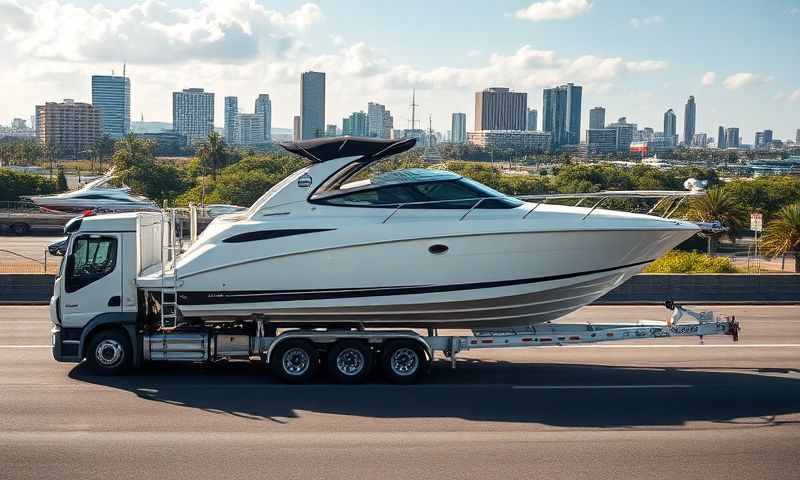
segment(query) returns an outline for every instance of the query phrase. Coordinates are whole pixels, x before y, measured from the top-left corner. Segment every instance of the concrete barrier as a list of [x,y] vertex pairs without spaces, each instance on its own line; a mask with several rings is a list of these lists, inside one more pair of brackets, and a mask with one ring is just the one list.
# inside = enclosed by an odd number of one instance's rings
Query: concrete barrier
[[[800,304],[800,274],[698,274],[692,275],[670,274],[641,274],[634,277],[595,302],[597,304],[655,304],[670,299],[680,303],[708,303]],[[52,293],[54,276],[41,274],[0,274],[0,304],[28,303],[32,304],[47,303]]]

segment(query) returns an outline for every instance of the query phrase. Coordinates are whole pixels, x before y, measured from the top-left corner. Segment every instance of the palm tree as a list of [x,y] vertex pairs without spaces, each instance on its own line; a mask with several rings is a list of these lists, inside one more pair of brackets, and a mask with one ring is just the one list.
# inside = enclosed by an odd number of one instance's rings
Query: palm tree
[[202,144],[198,151],[198,156],[202,165],[211,171],[212,178],[216,178],[217,171],[227,164],[227,154],[224,142],[221,136],[216,132],[211,132],[208,137],[207,141]]
[[[735,241],[737,234],[742,228],[745,222],[745,213],[738,207],[734,196],[722,188],[719,187],[708,190],[705,195],[693,199],[689,206],[688,214],[690,219],[706,222],[718,221],[727,228],[727,235],[733,241]],[[708,236],[708,253],[712,254],[716,246],[717,238],[712,236]]]
[[800,274],[800,202],[785,205],[778,213],[776,218],[768,223],[765,233],[762,240],[762,244],[765,254],[769,256],[777,256],[792,252],[794,253],[795,267],[795,272]]

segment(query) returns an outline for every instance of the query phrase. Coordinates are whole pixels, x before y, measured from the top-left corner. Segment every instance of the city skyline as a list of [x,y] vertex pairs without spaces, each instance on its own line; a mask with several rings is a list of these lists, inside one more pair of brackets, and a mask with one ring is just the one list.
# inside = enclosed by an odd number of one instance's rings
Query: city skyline
[[[624,5],[607,2],[578,2],[589,6],[559,18],[550,18],[530,0],[507,3],[475,19],[442,6],[410,1],[405,13],[419,20],[419,34],[406,41],[395,28],[376,39],[357,34],[359,22],[380,27],[389,25],[384,10],[372,4],[359,6],[359,16],[330,2],[307,3],[231,1],[221,5],[197,5],[187,1],[136,3],[127,7],[116,0],[94,10],[95,1],[75,0],[70,11],[57,1],[47,12],[32,4],[6,1],[0,21],[0,36],[10,48],[0,54],[7,66],[0,78],[17,90],[0,101],[0,123],[9,123],[13,117],[29,118],[35,105],[67,98],[91,102],[90,75],[120,73],[125,60],[132,85],[131,117],[157,121],[170,120],[170,92],[195,87],[215,92],[216,127],[222,127],[225,95],[252,98],[266,91],[272,96],[274,127],[290,128],[293,116],[299,114],[299,75],[306,70],[326,71],[328,96],[323,127],[366,107],[368,101],[379,102],[394,114],[394,128],[410,128],[409,92],[416,87],[420,116],[432,115],[435,129],[446,132],[453,112],[467,112],[467,125],[473,125],[471,101],[476,91],[497,85],[528,94],[528,107],[541,111],[542,90],[570,82],[584,86],[581,125],[588,125],[589,106],[600,105],[607,109],[607,118],[626,117],[642,126],[658,127],[667,108],[678,112],[677,132],[684,132],[684,104],[691,94],[697,99],[696,132],[712,135],[719,125],[738,125],[743,138],[752,139],[756,131],[772,130],[776,139],[794,138],[800,104],[800,68],[790,62],[799,36],[792,27],[800,20],[797,1],[775,1],[769,7],[709,1],[691,7],[699,14],[685,17],[674,16],[659,3]],[[50,33],[43,25],[44,20],[63,13],[96,34],[81,39],[69,28],[58,26]],[[725,5],[726,25],[710,25],[701,19]],[[690,45],[701,45],[708,55],[684,56]],[[175,36],[167,43],[155,24],[169,26]],[[473,31],[483,31],[492,44],[475,44]],[[195,31],[199,42],[186,44],[181,35]],[[119,21],[103,29],[103,14]],[[671,38],[668,45],[644,39]],[[763,55],[763,46],[769,44],[771,55]],[[439,48],[429,48],[434,38]]]

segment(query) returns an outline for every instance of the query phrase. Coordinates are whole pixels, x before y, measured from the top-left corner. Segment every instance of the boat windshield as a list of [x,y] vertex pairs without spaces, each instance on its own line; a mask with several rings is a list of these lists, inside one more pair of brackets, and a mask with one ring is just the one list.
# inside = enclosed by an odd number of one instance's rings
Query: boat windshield
[[413,168],[382,173],[371,178],[355,181],[342,185],[339,189],[328,192],[313,202],[339,206],[364,207],[395,207],[400,204],[405,204],[403,208],[436,209],[468,209],[477,203],[477,209],[504,209],[519,207],[523,202],[506,196],[480,183],[448,171]]

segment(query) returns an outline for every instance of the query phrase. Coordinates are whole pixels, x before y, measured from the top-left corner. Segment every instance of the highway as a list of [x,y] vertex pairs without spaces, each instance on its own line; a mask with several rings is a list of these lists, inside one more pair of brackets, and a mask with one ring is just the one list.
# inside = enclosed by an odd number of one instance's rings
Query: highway
[[[753,307],[728,305],[714,310],[735,314],[742,323],[742,341],[734,345],[729,337],[709,337],[703,346],[695,339],[641,340],[592,346],[489,350],[465,353],[452,372],[447,361],[437,361],[423,384],[407,387],[375,383],[359,386],[329,385],[322,379],[308,387],[276,384],[258,363],[234,362],[211,365],[151,366],[123,377],[94,377],[81,366],[57,363],[51,358],[46,307],[0,307],[0,479],[129,478],[197,479],[202,478],[293,478],[402,479],[425,478],[703,479],[754,478],[797,479],[800,472],[800,306]],[[565,321],[603,321],[664,320],[664,308],[591,306],[569,316]]]

